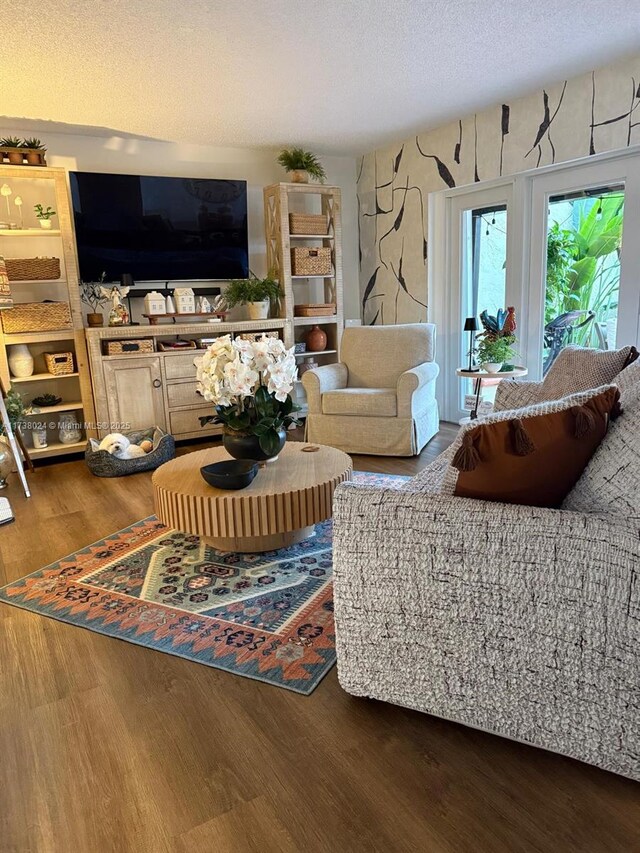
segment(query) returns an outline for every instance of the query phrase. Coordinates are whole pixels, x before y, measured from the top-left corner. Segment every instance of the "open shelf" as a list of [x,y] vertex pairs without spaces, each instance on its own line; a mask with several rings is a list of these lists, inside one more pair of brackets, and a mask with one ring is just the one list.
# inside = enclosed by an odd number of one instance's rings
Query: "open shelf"
[[61,442],[50,442],[47,447],[41,448],[27,447],[29,454],[32,459],[37,459],[82,452],[85,450],[87,442],[86,439],[72,444],[65,444]]
[[43,332],[35,332],[9,335],[5,335],[5,341],[7,346],[14,344],[26,344],[30,343],[64,341],[74,340],[75,334],[73,329]]
[[61,230],[29,229],[0,229],[0,236],[21,237],[40,237],[61,236]]
[[331,273],[326,275],[292,275],[291,278],[293,280],[298,280],[315,279],[313,278],[322,279],[333,279],[335,274]]
[[335,315],[311,317],[294,317],[294,326],[320,325],[330,323],[335,325],[338,321],[338,317]]
[[69,411],[83,410],[83,405],[81,401],[75,402],[63,402],[57,405],[44,407],[40,407],[38,417],[43,417],[51,413],[57,413]]
[[61,278],[57,279],[24,280],[10,280],[9,283],[10,287],[12,288],[18,285],[34,286],[35,285],[50,285],[61,284],[66,285],[68,280]]
[[295,357],[298,358],[303,359],[307,357],[321,356],[325,355],[334,354],[338,351],[334,349],[326,349],[321,351],[306,351],[302,353],[295,353]]
[[35,373],[28,377],[19,378],[11,376],[10,379],[12,384],[45,381],[66,379],[79,376],[79,372],[69,373],[60,375],[56,375],[48,373]]
[[315,235],[311,234],[296,234],[290,233],[289,236],[290,239],[301,239],[299,240],[311,239],[334,240],[334,235],[328,234],[323,235],[319,234]]

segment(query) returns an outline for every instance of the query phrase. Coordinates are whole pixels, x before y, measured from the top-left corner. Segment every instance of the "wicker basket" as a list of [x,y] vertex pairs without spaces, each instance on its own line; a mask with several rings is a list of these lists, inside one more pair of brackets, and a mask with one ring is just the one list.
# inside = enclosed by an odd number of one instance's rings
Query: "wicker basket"
[[60,259],[53,257],[37,257],[35,258],[5,258],[5,262],[8,276],[10,281],[22,281],[55,280],[59,279],[61,274]]
[[244,333],[238,334],[234,336],[240,339],[255,342],[263,337],[279,339],[279,335],[278,331],[264,331],[266,332]]
[[289,225],[290,233],[294,235],[324,235],[328,234],[328,222],[327,217],[323,214],[289,213]]
[[73,352],[50,353],[44,352],[44,357],[47,369],[50,374],[57,376],[72,374],[74,370]]
[[150,353],[154,352],[154,341],[150,338],[144,338],[142,339],[113,340],[105,341],[104,348],[107,355],[126,355],[144,353]]
[[52,331],[72,328],[70,306],[65,302],[37,302],[31,303],[14,304],[12,310],[5,310],[0,313],[4,334],[15,334],[29,332]]
[[300,317],[317,317],[330,316],[336,314],[336,303],[325,303],[323,304],[299,304],[294,306],[294,315]]
[[291,260],[292,274],[300,276],[330,276],[332,271],[331,260],[331,249],[327,247],[313,247],[296,247],[291,249]]

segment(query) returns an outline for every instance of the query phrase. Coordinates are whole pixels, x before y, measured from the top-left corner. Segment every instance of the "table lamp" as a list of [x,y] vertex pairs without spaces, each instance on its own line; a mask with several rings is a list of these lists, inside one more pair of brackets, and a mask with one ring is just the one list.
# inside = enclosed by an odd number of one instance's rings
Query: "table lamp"
[[476,316],[466,318],[464,325],[464,331],[470,333],[469,358],[469,364],[467,368],[469,372],[477,372],[478,368],[473,366],[474,338],[474,333],[478,331],[478,324]]

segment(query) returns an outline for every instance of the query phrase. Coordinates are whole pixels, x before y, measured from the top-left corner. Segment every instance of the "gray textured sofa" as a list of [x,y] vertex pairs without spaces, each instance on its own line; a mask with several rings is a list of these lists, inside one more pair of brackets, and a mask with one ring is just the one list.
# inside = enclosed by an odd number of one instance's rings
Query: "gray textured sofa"
[[447,452],[403,488],[379,488],[348,483],[337,488],[334,504],[335,610],[339,681],[347,692],[391,702],[577,758],[614,772],[640,780],[640,494],[637,481],[640,453],[640,368],[634,396],[622,397],[628,410],[612,427],[575,489],[573,505],[589,511],[547,509],[487,502],[436,494],[448,458]]

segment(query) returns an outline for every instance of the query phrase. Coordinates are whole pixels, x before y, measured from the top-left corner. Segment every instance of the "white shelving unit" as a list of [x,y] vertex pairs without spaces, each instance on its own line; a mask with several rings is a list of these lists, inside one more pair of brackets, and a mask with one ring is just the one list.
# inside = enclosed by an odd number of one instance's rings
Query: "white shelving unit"
[[[327,347],[324,351],[299,353],[295,356],[300,363],[309,357],[320,358],[322,364],[338,361],[341,337],[344,325],[341,223],[341,192],[338,187],[315,184],[282,183],[268,186],[264,190],[265,222],[268,267],[274,271],[280,282],[283,293],[282,309],[291,331],[291,337],[285,340],[287,346],[305,339],[310,327],[319,326],[327,333]],[[292,243],[296,245],[306,244],[331,248],[332,271],[329,275],[291,275],[291,251]],[[291,234],[289,226],[289,212],[321,213],[327,218],[328,234]],[[335,315],[315,317],[295,317],[295,303],[324,303],[335,302],[337,307]],[[301,415],[305,414],[305,402],[302,386],[298,381],[296,402],[302,406]]]
[[[47,448],[34,448],[28,424],[23,433],[29,452],[33,459],[62,456],[83,451],[88,436],[96,436],[93,396],[80,299],[77,257],[68,191],[66,171],[61,168],[13,166],[1,165],[0,170],[0,184],[7,184],[12,190],[7,211],[4,198],[0,200],[0,218],[16,220],[21,213],[11,204],[17,195],[23,198],[22,213],[27,227],[0,230],[0,255],[11,258],[20,257],[54,256],[60,259],[61,275],[57,280],[9,281],[15,304],[49,300],[69,303],[72,328],[42,332],[29,330],[10,334],[0,330],[0,373],[5,387],[12,386],[20,392],[26,405],[43,393],[50,393],[63,398],[59,405],[43,408],[32,418],[54,424],[48,429]],[[26,344],[35,360],[35,372],[30,377],[16,378],[11,375],[8,362],[8,346]],[[82,440],[74,444],[62,444],[58,439],[59,415],[65,412],[78,412],[77,421],[88,427],[82,431]],[[44,352],[70,352],[74,353],[75,369],[71,374],[55,375],[47,372]],[[60,227],[47,230],[39,227],[32,207],[37,203],[52,206],[56,212],[56,223]]]

